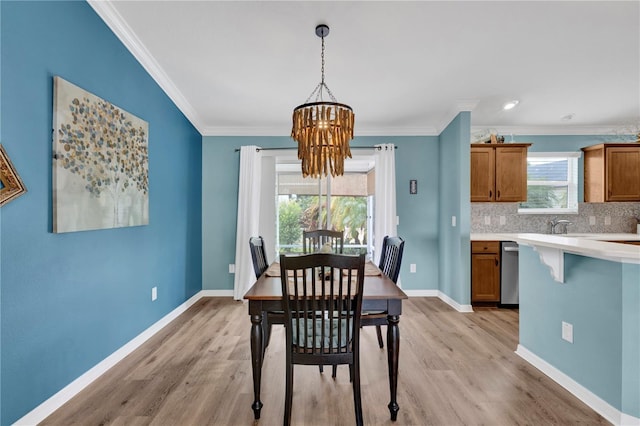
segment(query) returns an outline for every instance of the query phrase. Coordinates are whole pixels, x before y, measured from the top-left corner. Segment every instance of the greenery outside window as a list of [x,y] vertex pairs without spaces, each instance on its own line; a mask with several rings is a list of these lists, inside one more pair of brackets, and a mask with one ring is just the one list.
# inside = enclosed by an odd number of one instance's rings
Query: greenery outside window
[[519,205],[518,213],[546,214],[557,214],[578,213],[578,159],[582,153],[579,152],[529,152],[527,156],[527,201]]
[[318,179],[302,178],[299,164],[277,163],[276,168],[276,198],[277,210],[276,237],[278,253],[302,253],[302,230],[323,229],[342,230],[344,234],[344,254],[370,253],[371,247],[370,237],[372,229],[373,193],[373,160],[346,160],[344,176],[329,176]]

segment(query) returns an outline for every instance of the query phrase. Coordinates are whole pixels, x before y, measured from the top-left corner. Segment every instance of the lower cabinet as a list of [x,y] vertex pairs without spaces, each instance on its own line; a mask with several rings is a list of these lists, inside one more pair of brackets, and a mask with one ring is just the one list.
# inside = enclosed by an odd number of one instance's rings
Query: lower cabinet
[[500,241],[471,241],[471,303],[496,303],[500,302]]

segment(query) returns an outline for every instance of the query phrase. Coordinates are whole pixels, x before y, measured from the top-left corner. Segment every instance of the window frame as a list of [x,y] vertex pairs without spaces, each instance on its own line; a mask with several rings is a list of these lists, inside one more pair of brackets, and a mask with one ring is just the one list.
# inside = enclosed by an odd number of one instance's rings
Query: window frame
[[518,206],[518,214],[579,214],[579,201],[578,197],[579,179],[579,160],[582,156],[582,152],[528,152],[527,157],[527,162],[530,158],[535,159],[540,159],[545,158],[558,160],[563,159],[568,159],[567,181],[547,181],[531,180],[527,179],[527,193],[530,186],[546,184],[551,184],[566,183],[568,188],[568,205],[573,207],[561,208],[529,208],[523,207],[521,202]]

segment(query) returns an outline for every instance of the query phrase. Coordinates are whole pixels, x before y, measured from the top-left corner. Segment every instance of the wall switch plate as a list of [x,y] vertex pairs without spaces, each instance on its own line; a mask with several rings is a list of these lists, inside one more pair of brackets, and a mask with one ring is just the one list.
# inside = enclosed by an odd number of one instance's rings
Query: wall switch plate
[[572,324],[563,321],[562,324],[562,339],[569,342],[569,343],[573,343],[573,328]]
[[235,272],[235,264],[229,264],[228,269],[230,274],[234,274]]
[[456,227],[457,220],[456,216],[452,216],[451,219],[451,225],[452,227]]
[[506,217],[504,216],[500,216],[499,218],[499,222],[501,226],[504,226],[506,223]]
[[605,226],[611,225],[611,217],[609,216],[605,216],[604,222]]
[[490,225],[491,223],[491,217],[489,216],[484,216],[484,224],[486,225]]
[[589,225],[592,226],[596,225],[596,220],[595,216],[589,216]]
[[157,299],[157,287],[153,287],[151,291],[151,300],[154,301]]
[[412,263],[411,265],[410,263],[410,272],[412,273],[416,273],[416,264]]

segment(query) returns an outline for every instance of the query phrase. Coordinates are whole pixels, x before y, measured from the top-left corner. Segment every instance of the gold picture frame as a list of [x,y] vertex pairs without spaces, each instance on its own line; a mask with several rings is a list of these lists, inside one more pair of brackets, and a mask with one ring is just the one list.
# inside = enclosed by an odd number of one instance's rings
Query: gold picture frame
[[0,207],[25,193],[27,190],[20,177],[15,169],[2,145],[0,143]]

